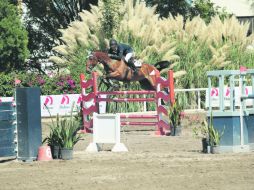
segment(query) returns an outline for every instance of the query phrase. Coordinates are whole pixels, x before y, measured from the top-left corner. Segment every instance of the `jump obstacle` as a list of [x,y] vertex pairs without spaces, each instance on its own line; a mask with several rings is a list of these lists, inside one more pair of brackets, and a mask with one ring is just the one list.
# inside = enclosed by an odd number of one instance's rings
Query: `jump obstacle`
[[0,157],[4,157],[15,156],[18,160],[27,161],[31,161],[36,160],[39,146],[40,146],[42,141],[41,132],[41,122],[40,99],[40,90],[38,87],[20,88],[15,88],[15,101],[9,102],[0,102]]
[[[240,68],[240,70],[225,70],[209,71],[207,72],[208,80],[208,107],[209,109],[207,114],[208,122],[212,116],[212,125],[222,134],[223,134],[220,140],[220,152],[247,152],[254,149],[254,81],[254,70],[252,69]],[[212,87],[217,81],[218,88]],[[248,88],[247,84],[251,85]],[[219,101],[217,106],[216,101]],[[225,86],[226,83],[229,86]]]
[[[142,114],[138,115],[128,115],[122,114],[120,115],[121,121],[121,126],[155,126],[156,130],[155,135],[165,135],[165,130],[170,130],[170,126],[168,122],[162,118],[164,116],[168,117],[168,110],[166,106],[162,105],[162,99],[164,103],[168,102],[171,106],[174,102],[174,87],[173,72],[171,69],[168,73],[168,80],[161,77],[158,77],[156,81],[156,90],[152,91],[143,90],[141,91],[114,91],[106,92],[98,91],[97,82],[98,77],[96,72],[92,72],[92,78],[85,81],[85,74],[80,74],[80,83],[82,91],[81,93],[82,97],[82,106],[83,124],[84,128],[83,128],[82,132],[87,133],[92,133],[93,122],[91,118],[94,112],[99,113],[99,102],[156,102],[156,114],[152,115],[146,115]],[[151,98],[101,98],[101,95],[126,95],[146,95],[148,94],[154,96]],[[157,121],[151,122],[144,121],[140,122],[130,122],[122,121],[125,119],[153,119]],[[86,102],[92,102],[91,106],[86,106]],[[90,89],[90,93],[87,93],[89,89]]]

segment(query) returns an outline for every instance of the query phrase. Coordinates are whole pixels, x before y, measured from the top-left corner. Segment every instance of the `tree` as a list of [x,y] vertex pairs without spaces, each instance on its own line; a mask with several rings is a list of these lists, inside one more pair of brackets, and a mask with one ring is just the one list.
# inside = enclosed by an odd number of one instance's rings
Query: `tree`
[[189,15],[189,11],[191,6],[189,5],[191,4],[187,2],[189,1],[183,0],[159,0],[161,1],[155,0],[146,0],[147,5],[152,6],[157,5],[156,12],[160,14],[161,17],[167,17],[171,14],[173,16],[177,16],[175,15],[180,14],[186,17]]
[[24,69],[24,63],[26,58],[28,58],[29,52],[27,48],[28,40],[28,38],[27,33],[25,29],[22,25],[21,20],[18,13],[17,7],[9,3],[8,0],[1,0],[0,3],[0,72],[9,72],[13,70],[20,70]]
[[39,59],[44,59],[48,58],[52,48],[53,47],[61,43],[61,34],[58,29],[66,28],[73,21],[79,19],[79,14],[83,9],[88,10],[90,9],[89,3],[95,5],[98,3],[98,0],[35,0],[23,0],[28,10],[26,14],[27,15],[25,19],[26,27],[29,33],[29,49],[31,53],[30,59],[32,66],[40,70]]
[[155,5],[157,6],[156,10],[158,14],[159,13],[161,17],[167,17],[171,14],[174,18],[177,14],[183,15],[186,21],[187,17],[191,19],[198,15],[207,23],[209,23],[212,17],[218,15],[223,19],[228,16],[229,16],[225,11],[224,9],[220,10],[219,11],[219,7],[214,6],[214,3],[211,2],[211,0],[196,0],[191,3],[189,3],[193,1],[185,0],[163,0],[159,1],[155,0],[146,0],[147,5]]
[[192,18],[199,15],[206,23],[209,23],[211,20],[211,18],[217,15],[219,15],[221,19],[223,19],[230,15],[224,10],[225,9],[219,10],[219,7],[214,5],[215,4],[210,1],[212,0],[196,0],[194,3],[193,8],[192,6],[190,13],[191,11],[191,18]]

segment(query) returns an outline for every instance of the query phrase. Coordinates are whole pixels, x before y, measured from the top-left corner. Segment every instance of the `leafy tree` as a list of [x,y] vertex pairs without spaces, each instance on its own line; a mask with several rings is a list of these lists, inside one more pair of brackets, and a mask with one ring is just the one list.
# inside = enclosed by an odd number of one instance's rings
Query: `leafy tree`
[[161,17],[167,17],[171,14],[173,16],[177,16],[175,15],[180,14],[186,17],[190,14],[189,13],[190,7],[191,7],[189,2],[185,0],[159,0],[161,1],[155,0],[146,0],[147,5],[152,6],[157,5],[156,12],[160,14]]
[[212,17],[218,15],[223,19],[228,16],[224,9],[221,10],[210,1],[212,0],[196,0],[191,3],[193,1],[183,0],[163,0],[159,1],[155,0],[146,0],[146,3],[151,6],[155,5],[157,6],[156,10],[158,14],[159,13],[161,17],[168,17],[170,14],[175,17],[178,14],[184,16],[185,20],[188,18],[194,18],[194,17],[199,15],[202,19],[204,19],[206,23],[209,23]]
[[23,26],[22,25],[18,12],[17,7],[11,4],[6,0],[1,0],[0,3],[0,72],[8,72],[12,70],[20,70],[24,69],[24,63],[29,54],[29,52],[27,48],[28,40],[27,33]]
[[219,15],[221,19],[223,19],[230,15],[224,10],[225,9],[219,10],[219,7],[214,5],[215,4],[210,1],[212,0],[196,0],[194,3],[193,8],[192,6],[190,13],[191,11],[191,18],[195,17],[196,16],[200,15],[201,18],[207,23],[209,23],[211,20],[211,18],[217,15]]
[[26,6],[28,11],[27,11],[25,20],[27,29],[29,33],[29,49],[31,52],[31,56],[30,58],[32,66],[40,70],[40,65],[38,61],[40,59],[46,59],[49,55],[52,48],[61,42],[60,38],[61,34],[58,29],[62,28],[66,28],[73,21],[79,19],[79,14],[83,9],[88,10],[90,9],[89,3],[95,5],[98,3],[98,0],[51,0],[53,1],[45,0],[23,0]]

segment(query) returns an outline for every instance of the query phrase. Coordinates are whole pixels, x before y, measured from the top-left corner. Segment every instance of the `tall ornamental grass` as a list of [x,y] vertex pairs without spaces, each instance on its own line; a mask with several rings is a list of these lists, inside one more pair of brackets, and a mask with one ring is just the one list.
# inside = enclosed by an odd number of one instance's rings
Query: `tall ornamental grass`
[[[173,69],[175,73],[175,88],[196,88],[207,87],[207,81],[206,72],[210,70],[237,69],[242,65],[252,69],[254,65],[253,53],[245,50],[249,44],[253,43],[254,35],[247,36],[249,25],[248,23],[242,24],[233,16],[222,20],[217,16],[213,17],[208,25],[198,16],[188,20],[184,21],[183,16],[179,15],[175,17],[161,18],[155,13],[155,7],[147,7],[143,1],[139,1],[127,0],[123,1],[111,0],[118,2],[119,7],[118,12],[120,20],[117,21],[118,25],[112,30],[112,36],[116,39],[121,42],[130,44],[134,49],[137,57],[141,58],[146,62],[154,65],[157,61],[168,60],[173,63],[169,69]],[[64,69],[72,70],[73,65],[85,64],[87,54],[86,50],[96,49],[100,49],[104,50],[107,46],[109,40],[106,36],[102,26],[104,22],[103,11],[105,5],[103,1],[99,1],[99,6],[91,6],[90,12],[84,10],[80,15],[81,20],[72,22],[67,29],[60,29],[62,36],[61,40],[65,43],[54,48],[56,55],[49,58]],[[191,94],[183,98],[189,103],[195,103],[195,97]]]

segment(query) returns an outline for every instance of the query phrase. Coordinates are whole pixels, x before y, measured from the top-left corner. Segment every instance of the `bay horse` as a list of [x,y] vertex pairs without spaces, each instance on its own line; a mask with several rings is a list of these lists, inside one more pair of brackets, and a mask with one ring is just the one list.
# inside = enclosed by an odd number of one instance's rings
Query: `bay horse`
[[136,74],[134,74],[134,71],[127,66],[123,59],[119,60],[115,60],[110,58],[107,53],[106,53],[102,51],[93,51],[88,55],[88,59],[86,65],[86,71],[89,72],[98,64],[102,64],[106,73],[105,79],[114,79],[118,81],[128,82],[135,81],[139,81],[140,84],[142,89],[149,90],[156,90],[156,78],[161,76],[160,75],[160,71],[165,68],[169,68],[170,62],[168,61],[161,61],[155,64],[154,66],[149,64],[143,63]]

